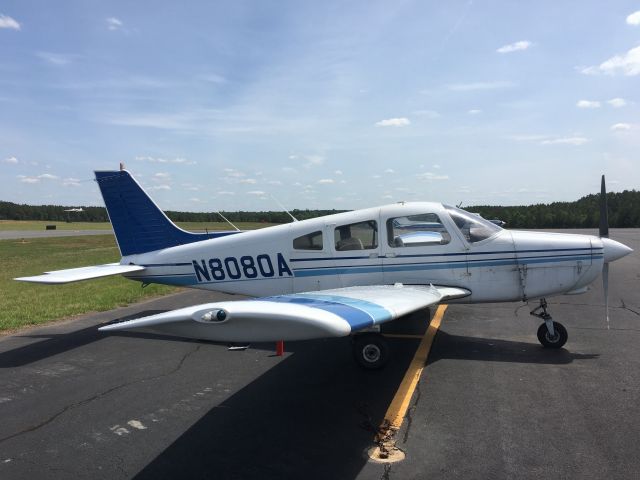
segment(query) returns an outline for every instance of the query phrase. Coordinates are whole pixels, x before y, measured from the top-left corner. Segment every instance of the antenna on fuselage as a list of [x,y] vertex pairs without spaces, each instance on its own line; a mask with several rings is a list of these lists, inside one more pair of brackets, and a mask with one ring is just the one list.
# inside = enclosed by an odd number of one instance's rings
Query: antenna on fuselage
[[274,201],[292,218],[294,222],[297,222],[298,221],[284,206],[281,202],[279,202],[277,198],[271,194],[269,194]]
[[240,229],[224,216],[220,211],[216,211],[217,214],[233,227],[235,230],[240,231]]

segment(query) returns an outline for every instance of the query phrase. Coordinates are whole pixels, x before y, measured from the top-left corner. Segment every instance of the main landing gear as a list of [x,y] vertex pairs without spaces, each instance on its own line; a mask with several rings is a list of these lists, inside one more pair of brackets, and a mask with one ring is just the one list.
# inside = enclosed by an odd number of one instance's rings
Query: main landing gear
[[540,305],[530,312],[531,315],[541,318],[544,321],[538,329],[537,334],[538,339],[543,346],[547,348],[561,348],[567,342],[568,336],[566,328],[558,322],[553,321],[551,316],[547,311],[547,304],[546,299],[542,298],[540,301]]
[[353,348],[353,352],[356,362],[363,368],[372,370],[384,367],[388,361],[390,356],[390,350],[387,340],[379,332],[367,332],[354,335],[352,338]]

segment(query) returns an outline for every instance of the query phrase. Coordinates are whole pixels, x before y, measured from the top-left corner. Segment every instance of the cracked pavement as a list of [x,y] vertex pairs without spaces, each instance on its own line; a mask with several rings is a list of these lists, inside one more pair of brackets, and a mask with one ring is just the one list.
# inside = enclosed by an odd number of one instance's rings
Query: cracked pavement
[[[393,362],[381,372],[363,372],[353,364],[348,339],[287,343],[285,357],[273,357],[274,345],[254,345],[246,351],[230,351],[223,345],[138,334],[109,335],[97,331],[98,325],[142,312],[152,312],[231,297],[208,292],[191,291],[0,338],[0,479],[27,478],[342,478],[346,479],[439,478],[605,478],[632,478],[640,467],[640,459],[635,452],[637,440],[640,352],[640,230],[612,230],[612,237],[631,246],[636,252],[612,266],[610,274],[611,330],[606,330],[601,284],[597,281],[586,295],[549,298],[550,313],[570,331],[566,349],[550,352],[541,348],[534,337],[539,321],[528,314],[535,304],[452,305],[448,308],[396,444],[408,457],[403,462],[387,465],[368,462],[365,451],[374,443],[370,426],[379,425],[419,341],[392,338]],[[424,326],[424,311],[411,322]]]

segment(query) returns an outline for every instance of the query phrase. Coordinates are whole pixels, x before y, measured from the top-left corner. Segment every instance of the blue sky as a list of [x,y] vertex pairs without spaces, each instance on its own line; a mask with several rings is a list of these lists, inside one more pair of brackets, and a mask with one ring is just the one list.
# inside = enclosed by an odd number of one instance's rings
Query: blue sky
[[570,200],[598,191],[600,174],[606,173],[610,191],[640,188],[640,2],[363,1],[359,2],[213,1],[172,2],[71,0],[56,2],[20,0],[0,3],[0,199],[30,204],[101,205],[92,170],[114,169],[123,161],[162,208],[178,210],[278,210],[277,200],[289,208],[358,208],[406,200],[430,200],[450,203],[510,205]]

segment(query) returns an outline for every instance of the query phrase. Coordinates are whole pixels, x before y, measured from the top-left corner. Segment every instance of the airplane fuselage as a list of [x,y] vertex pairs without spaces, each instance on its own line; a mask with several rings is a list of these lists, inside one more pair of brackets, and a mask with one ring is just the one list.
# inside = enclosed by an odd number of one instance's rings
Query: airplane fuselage
[[469,303],[525,300],[579,291],[591,283],[603,269],[604,243],[598,236],[504,230],[475,215],[437,203],[410,202],[349,212],[260,229],[124,257],[120,263],[144,266],[144,271],[127,274],[128,278],[148,283],[159,283],[254,296],[286,294],[344,287],[388,284],[441,285],[466,288],[472,295],[456,301]]

